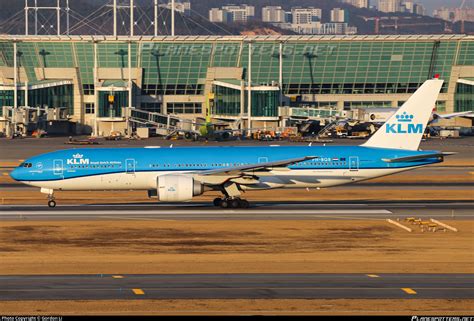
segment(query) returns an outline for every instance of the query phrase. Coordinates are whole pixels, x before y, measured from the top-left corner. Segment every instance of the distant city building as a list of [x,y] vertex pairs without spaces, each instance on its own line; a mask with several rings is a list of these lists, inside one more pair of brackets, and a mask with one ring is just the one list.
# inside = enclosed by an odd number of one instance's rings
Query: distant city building
[[378,10],[382,12],[390,13],[399,12],[401,11],[401,1],[399,0],[378,0]]
[[346,10],[339,8],[335,8],[331,10],[331,22],[341,23],[346,22],[348,21],[347,16],[348,12]]
[[312,7],[302,8],[295,7],[291,9],[292,19],[292,23],[298,25],[310,24],[314,22],[321,21],[322,13],[322,9]]
[[223,10],[218,8],[211,8],[209,11],[209,21],[214,22],[223,22]]
[[408,13],[410,13],[420,15],[425,15],[425,10],[424,6],[413,1],[404,1],[401,5],[401,11]]
[[318,21],[310,24],[303,24],[281,23],[273,23],[273,25],[283,29],[287,29],[300,34],[326,35],[331,35],[335,34],[342,35],[352,35],[357,34],[358,29],[355,27],[349,26],[348,23],[338,23],[334,22],[328,23],[322,23]]
[[356,7],[361,8],[368,8],[370,3],[369,4],[369,0],[340,0],[340,2],[349,4]]
[[285,18],[285,12],[282,8],[281,6],[267,6],[262,8],[262,21],[267,22],[277,22],[282,23],[286,21]]
[[332,34],[341,35],[352,35],[357,33],[357,29],[358,28],[349,26],[347,23],[324,23],[320,25],[320,27],[316,30],[315,34],[328,35]]
[[318,8],[310,7],[303,8],[299,7],[292,7],[291,10],[291,23],[289,28],[295,32],[303,34],[311,34],[315,33],[315,30],[319,28],[322,15],[322,10]]
[[[191,3],[188,1],[184,2],[175,2],[175,11],[178,12],[182,13],[186,15],[190,15],[191,9]],[[171,10],[172,6],[172,4],[173,3],[169,2],[166,4],[161,4],[160,7],[165,8]]]
[[212,22],[247,22],[250,17],[255,17],[255,7],[244,4],[240,5],[241,6],[231,5],[223,6],[221,9],[217,8],[213,8],[209,10],[209,20]]
[[474,22],[474,8],[449,8],[444,7],[434,10],[433,15],[434,17],[442,19],[448,21],[456,22],[457,21],[467,21]]

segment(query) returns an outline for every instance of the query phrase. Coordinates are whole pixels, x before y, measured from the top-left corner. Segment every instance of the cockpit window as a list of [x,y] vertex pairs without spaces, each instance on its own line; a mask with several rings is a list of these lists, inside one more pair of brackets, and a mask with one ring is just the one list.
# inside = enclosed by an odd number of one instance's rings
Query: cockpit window
[[28,163],[24,162],[26,163],[22,163],[18,166],[21,167],[30,168],[32,167],[32,163]]

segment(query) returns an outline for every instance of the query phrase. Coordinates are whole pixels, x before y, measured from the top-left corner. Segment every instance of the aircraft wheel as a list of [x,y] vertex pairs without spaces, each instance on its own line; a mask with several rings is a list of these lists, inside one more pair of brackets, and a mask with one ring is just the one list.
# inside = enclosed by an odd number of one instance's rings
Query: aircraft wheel
[[230,201],[230,207],[233,208],[237,208],[241,207],[241,201],[238,199],[234,199]]
[[220,204],[221,208],[228,208],[230,204],[229,203],[227,200],[222,200]]
[[250,207],[250,203],[246,200],[241,200],[240,205],[241,208],[248,208]]
[[214,206],[218,207],[219,206],[220,206],[222,201],[224,201],[220,198],[215,198],[213,202]]
[[48,207],[52,208],[56,207],[56,202],[54,200],[50,200],[49,202],[48,200]]

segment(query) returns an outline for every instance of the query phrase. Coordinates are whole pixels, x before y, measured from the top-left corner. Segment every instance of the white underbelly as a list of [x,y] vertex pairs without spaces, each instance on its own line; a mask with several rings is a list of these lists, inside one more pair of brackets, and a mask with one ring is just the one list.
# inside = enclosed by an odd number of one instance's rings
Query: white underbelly
[[148,171],[146,172],[124,173],[117,173],[73,178],[51,181],[25,182],[28,184],[34,186],[51,189],[69,191],[78,190],[82,190],[86,191],[91,190],[148,190],[157,188],[157,177],[161,175],[172,174],[178,174],[181,172],[157,172]]
[[[305,188],[328,187],[342,185],[365,180],[373,178],[392,174],[412,169],[410,168],[396,169],[392,168],[385,168],[383,169],[361,169],[357,170],[341,169],[315,170],[293,170],[285,172],[281,172],[277,171],[268,173],[268,177],[272,177],[270,182],[274,182],[275,178],[282,184],[266,184],[267,176],[260,177],[261,184],[262,186],[269,185],[269,188]],[[257,189],[250,187],[246,189]]]

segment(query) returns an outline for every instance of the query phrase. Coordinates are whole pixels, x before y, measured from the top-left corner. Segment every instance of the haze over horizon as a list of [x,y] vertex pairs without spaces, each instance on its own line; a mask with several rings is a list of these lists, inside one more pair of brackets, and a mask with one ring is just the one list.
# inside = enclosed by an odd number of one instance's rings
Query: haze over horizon
[[[462,0],[414,0],[417,2],[421,3],[425,6],[427,15],[432,15],[434,9],[436,9],[440,7],[458,7],[462,4]],[[467,0],[465,6],[468,7],[474,7],[474,0]],[[372,0],[372,2],[376,2],[376,0]]]

